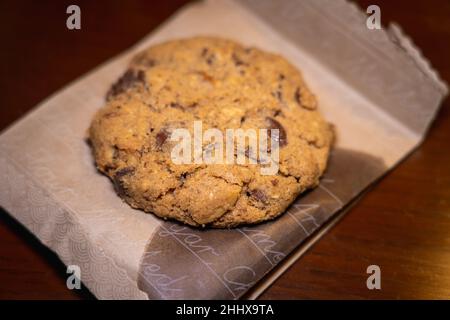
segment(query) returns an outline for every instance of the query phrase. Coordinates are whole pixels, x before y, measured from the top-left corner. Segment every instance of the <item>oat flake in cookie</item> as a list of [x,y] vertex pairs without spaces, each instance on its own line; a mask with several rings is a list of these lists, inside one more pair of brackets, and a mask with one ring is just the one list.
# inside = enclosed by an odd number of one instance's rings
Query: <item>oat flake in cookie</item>
[[[306,86],[299,71],[282,57],[224,39],[209,37],[197,37],[163,43],[152,47],[134,57],[128,69],[116,83],[112,85],[106,97],[107,103],[96,115],[92,122],[89,133],[98,170],[110,177],[119,196],[132,206],[164,218],[174,219],[193,226],[232,227],[242,224],[251,224],[275,218],[284,212],[300,193],[317,186],[326,166],[333,135],[330,126],[318,112],[316,99]],[[224,132],[227,128],[260,129],[279,129],[279,169],[276,175],[262,175],[259,164],[175,164],[170,157],[175,143],[169,137],[175,128],[185,128],[192,133],[194,121],[202,121],[203,129],[216,128]]]

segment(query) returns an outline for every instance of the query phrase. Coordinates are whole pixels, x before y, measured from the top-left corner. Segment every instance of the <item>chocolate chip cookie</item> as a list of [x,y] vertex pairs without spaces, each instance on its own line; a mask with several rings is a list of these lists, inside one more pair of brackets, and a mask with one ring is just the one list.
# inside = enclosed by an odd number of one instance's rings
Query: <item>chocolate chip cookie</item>
[[[149,48],[133,58],[128,69],[107,92],[105,106],[98,111],[90,126],[89,136],[98,169],[111,178],[117,193],[130,205],[163,218],[174,219],[193,226],[228,227],[257,223],[277,217],[304,191],[317,186],[326,166],[333,137],[331,127],[319,113],[315,96],[310,92],[299,71],[281,56],[243,45],[230,40],[211,37],[197,37],[166,42]],[[181,129],[195,137],[194,125],[201,121],[202,131],[216,129],[225,134],[227,129],[266,129],[269,137],[276,131],[272,143],[277,142],[277,170],[271,174],[263,174],[261,168],[267,166],[246,149],[241,155],[236,147],[232,147],[232,157],[245,157],[246,163],[197,161],[177,163],[173,159],[173,151],[178,142],[172,139],[174,130]],[[212,139],[199,142],[203,155],[212,146]]]

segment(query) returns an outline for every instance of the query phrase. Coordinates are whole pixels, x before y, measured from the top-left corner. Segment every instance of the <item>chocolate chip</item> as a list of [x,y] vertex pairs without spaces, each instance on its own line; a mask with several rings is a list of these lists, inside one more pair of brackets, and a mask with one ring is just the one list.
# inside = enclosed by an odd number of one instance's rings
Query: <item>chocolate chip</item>
[[209,52],[208,48],[203,48],[201,54],[202,57],[205,58],[206,61],[208,65],[210,65],[214,62],[215,58],[214,54],[208,54]]
[[[250,148],[248,147],[247,147],[244,152],[244,154],[247,158],[252,160],[256,162],[257,164],[261,164],[262,162],[260,158],[258,156],[257,151],[253,151],[252,155],[250,152]],[[270,149],[270,145],[267,152],[271,153]]]
[[285,79],[285,75],[283,74],[279,74],[279,77],[278,77],[280,81]]
[[123,196],[126,195],[127,191],[127,190],[122,181],[118,180],[113,180],[114,182],[114,186],[116,191],[119,196]]
[[145,77],[145,73],[141,70],[136,71],[136,70],[129,69],[118,79],[116,83],[114,83],[110,89],[107,94],[107,101],[113,97],[118,95],[139,84],[146,84]]
[[[298,105],[305,109],[310,110],[315,110],[317,106],[316,102],[313,95],[309,100],[308,98],[303,101],[302,100],[302,96],[300,88],[297,88],[294,95],[294,98]],[[307,91],[306,93],[309,95]]]
[[236,67],[243,65],[245,65],[247,64],[234,53],[232,55],[232,59]]
[[174,108],[182,110],[188,109],[195,108],[198,106],[198,103],[196,102],[191,103],[185,107],[185,106],[177,102],[172,102],[168,105],[172,108]]
[[109,173],[110,171],[115,169],[116,168],[112,165],[108,164],[107,163],[104,167],[105,172]]
[[263,191],[259,189],[255,189],[247,192],[247,195],[251,198],[259,202],[266,203],[268,202],[268,200],[267,196],[264,191]]
[[271,183],[273,186],[277,186],[279,182],[278,180],[274,179],[272,181],[271,179]]
[[285,130],[283,126],[276,120],[270,117],[266,117],[266,121],[268,128],[268,135],[271,136],[271,130],[274,129],[278,129],[279,131],[278,140],[280,148],[281,147],[285,146],[287,143],[287,135]]
[[179,178],[180,181],[183,185],[184,183],[185,182],[188,175],[188,172],[185,172],[181,174]]
[[171,102],[169,105],[170,107],[178,109],[184,110],[184,107],[180,104],[176,102]]
[[161,129],[156,135],[156,146],[158,149],[162,149],[161,148],[165,142],[169,137],[170,136],[170,132],[166,129]]
[[295,101],[301,106],[301,99],[300,88],[297,88],[295,92],[294,97]]
[[127,175],[129,175],[133,173],[135,169],[134,167],[124,167],[116,172],[114,176],[115,179],[119,179]]
[[124,184],[123,178],[126,176],[132,175],[134,173],[135,169],[134,167],[125,167],[115,172],[113,179],[112,178],[117,193],[121,196],[126,195],[127,190]]
[[278,89],[274,94],[274,95],[281,103],[283,100],[282,93],[281,89]]
[[283,115],[283,114],[282,110],[279,109],[274,112],[274,117],[276,117],[282,115]]

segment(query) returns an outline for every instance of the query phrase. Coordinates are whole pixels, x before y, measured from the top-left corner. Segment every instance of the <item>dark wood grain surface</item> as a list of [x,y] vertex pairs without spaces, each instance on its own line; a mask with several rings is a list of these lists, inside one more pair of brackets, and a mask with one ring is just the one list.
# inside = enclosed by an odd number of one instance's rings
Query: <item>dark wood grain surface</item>
[[[428,298],[450,299],[450,100],[446,99],[424,143],[380,182],[332,229],[262,295],[262,299],[291,299],[330,298],[337,299],[359,298],[379,299]],[[0,129],[4,128],[23,115],[44,98],[107,59],[129,47],[161,23],[186,1],[0,1]],[[0,299],[94,299],[87,289],[70,291],[66,287],[65,267],[55,256],[4,211],[0,209]],[[393,20],[399,23],[419,47],[446,81],[450,83],[450,0],[416,1],[386,1],[357,1],[362,8],[375,3],[381,7],[383,24]],[[82,11],[82,30],[70,31],[65,28],[66,8],[69,4],[78,4]],[[366,289],[366,267],[372,264],[380,265],[382,289],[373,291]]]

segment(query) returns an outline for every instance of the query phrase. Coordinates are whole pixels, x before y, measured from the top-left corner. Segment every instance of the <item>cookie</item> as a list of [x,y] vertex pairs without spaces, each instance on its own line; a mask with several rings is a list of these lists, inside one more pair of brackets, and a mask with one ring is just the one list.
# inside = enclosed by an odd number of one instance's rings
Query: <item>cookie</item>
[[[272,219],[283,213],[299,194],[318,185],[321,176],[325,170],[333,138],[331,127],[318,112],[316,97],[310,92],[299,71],[281,56],[243,45],[230,40],[211,37],[197,37],[166,42],[149,48],[133,57],[128,69],[111,87],[106,96],[106,105],[97,112],[88,131],[97,169],[112,179],[116,192],[130,205],[163,218],[174,219],[193,226],[205,226],[222,228],[256,223]],[[275,172],[264,174],[261,169],[267,166],[249,146],[242,153],[233,143],[230,155],[235,160],[241,157],[246,163],[196,161],[195,157],[184,150],[191,161],[176,163],[173,157],[174,149],[180,141],[173,140],[173,133],[180,129],[194,137],[197,123],[201,123],[200,135],[210,129],[224,133],[228,130],[255,130],[259,140],[266,131],[269,156],[278,155]],[[205,156],[212,145],[216,156],[217,141],[204,139],[197,145]]]

